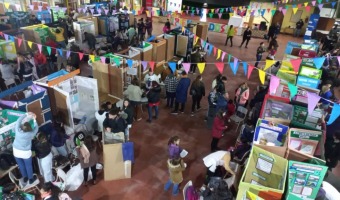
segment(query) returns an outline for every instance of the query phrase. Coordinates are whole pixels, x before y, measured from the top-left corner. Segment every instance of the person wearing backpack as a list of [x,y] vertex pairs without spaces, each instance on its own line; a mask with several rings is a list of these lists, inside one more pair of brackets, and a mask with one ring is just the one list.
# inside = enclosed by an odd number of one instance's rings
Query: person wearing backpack
[[191,116],[194,116],[195,111],[199,111],[201,109],[200,102],[203,96],[205,96],[205,87],[203,82],[202,81],[202,76],[200,75],[199,74],[193,82],[190,89],[190,94],[192,97],[192,109]]
[[172,193],[175,197],[179,192],[179,185],[183,180],[182,170],[183,171],[184,171],[187,165],[179,158],[175,158],[173,159],[168,159],[167,164],[170,175],[170,177],[168,181],[165,185],[164,190],[167,191],[169,190],[172,185],[173,185],[173,188]]

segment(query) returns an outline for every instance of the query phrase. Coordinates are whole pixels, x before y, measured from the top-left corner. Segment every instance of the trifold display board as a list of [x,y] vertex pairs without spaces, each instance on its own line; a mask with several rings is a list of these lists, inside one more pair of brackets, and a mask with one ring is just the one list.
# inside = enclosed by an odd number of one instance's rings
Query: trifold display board
[[20,111],[27,112],[31,112],[35,113],[37,117],[36,119],[39,126],[41,127],[48,124],[52,119],[52,115],[50,105],[50,99],[48,93],[46,89],[35,84],[34,85],[32,81],[28,81],[21,84],[12,88],[6,90],[0,94],[0,104],[2,108],[12,109],[16,108]]
[[80,21],[78,22],[73,22],[74,33],[75,35],[75,40],[77,44],[82,44],[85,39],[84,33],[87,32],[95,35],[95,27],[93,21]]
[[168,61],[171,60],[174,56],[175,40],[175,36],[167,34],[163,34],[163,35],[158,36],[158,38],[164,38],[166,41],[166,49],[165,54],[166,52],[166,59],[164,60]]
[[41,24],[37,24],[39,25],[34,25],[25,27],[21,27],[20,30],[24,33],[25,37],[28,41],[31,41],[40,44],[44,44],[46,41],[47,37],[51,37],[51,34],[48,26]]
[[86,126],[90,132],[93,130],[93,126],[95,119],[94,113],[99,109],[99,101],[97,85],[97,81],[96,79],[79,76],[75,76],[81,71],[76,70],[75,71],[65,74],[65,72],[58,72],[47,77],[43,78],[43,80],[39,80],[35,83],[46,87],[47,83],[48,92],[50,97],[51,103],[51,108],[54,114],[61,113],[67,125],[72,128],[75,128],[75,123],[81,119],[86,115]]
[[141,47],[137,47],[135,48],[141,52],[141,60],[146,61],[153,61],[152,59],[153,51],[152,53],[153,46],[152,44],[147,42],[143,42],[142,44],[143,46]]
[[255,146],[253,146],[248,161],[246,168],[241,179],[237,196],[237,200],[241,200],[246,193],[248,191],[264,199],[276,200],[280,200],[284,192],[285,186],[286,177],[287,173],[288,161],[285,159],[272,153]]
[[94,33],[96,37],[98,34],[98,19],[97,17],[93,17],[89,16],[91,17],[79,17],[77,20],[80,22],[93,22],[94,26]]
[[254,135],[254,139],[253,144],[262,148],[263,149],[273,153],[282,157],[285,157],[286,152],[287,148],[287,142],[288,138],[287,135],[289,128],[289,127],[284,125],[275,123],[267,120],[262,119],[258,119],[257,124]]
[[321,109],[315,109],[312,113],[308,113],[308,111],[307,107],[300,106],[294,105],[293,118],[293,119],[291,122],[291,127],[308,129],[315,130],[321,130],[321,119],[324,114],[324,111]]
[[314,200],[317,196],[319,190],[323,181],[325,175],[327,171],[327,167],[323,166],[310,164],[299,162],[293,161],[289,161],[289,168],[288,191],[285,199],[294,200]]
[[0,40],[0,58],[5,59],[12,60],[17,58],[17,54],[16,47],[14,42],[10,40],[6,41],[4,40]]
[[264,102],[262,106],[260,116],[265,119],[276,123],[287,125],[289,125],[291,121],[293,114],[293,106],[289,104],[289,99],[283,98],[281,97],[271,96],[267,94],[263,102]]
[[297,85],[316,89],[318,86],[320,82],[320,79],[322,75],[322,70],[317,69],[309,66],[301,65],[299,75],[297,79]]

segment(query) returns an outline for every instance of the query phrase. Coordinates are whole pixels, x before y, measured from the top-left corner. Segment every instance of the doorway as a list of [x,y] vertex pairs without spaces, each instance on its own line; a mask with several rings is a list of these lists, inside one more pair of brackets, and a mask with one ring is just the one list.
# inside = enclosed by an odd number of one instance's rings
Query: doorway
[[271,22],[271,25],[276,25],[278,22],[282,28],[282,25],[284,17],[283,13],[279,11],[276,11],[274,15]]

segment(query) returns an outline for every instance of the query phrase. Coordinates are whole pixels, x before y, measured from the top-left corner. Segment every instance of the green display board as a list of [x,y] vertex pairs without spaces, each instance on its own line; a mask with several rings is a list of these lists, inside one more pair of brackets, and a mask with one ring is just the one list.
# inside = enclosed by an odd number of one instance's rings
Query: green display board
[[298,129],[292,128],[290,129],[289,140],[289,149],[295,150],[297,152],[308,155],[313,156],[317,148],[318,147],[322,137],[322,132],[320,131],[315,131],[303,129]]
[[279,70],[277,74],[277,77],[288,82],[292,84],[296,84],[296,79],[297,79],[296,75],[287,73],[280,70]]
[[300,67],[300,71],[299,75],[302,76],[314,79],[320,79],[322,74],[322,70],[320,70],[318,69],[305,66],[302,66]]
[[293,109],[293,119],[291,122],[291,126],[293,127],[307,129],[317,130],[321,130],[320,121],[321,118],[323,114],[322,110],[318,109],[314,110],[311,114],[308,113],[308,109],[306,107],[298,106],[294,106]]
[[42,44],[45,44],[47,40],[48,37],[53,38],[54,38],[54,37],[50,31],[48,27],[45,27],[41,28],[35,28],[34,31],[37,32],[41,40]]
[[63,18],[64,20],[65,16],[65,12],[64,12],[61,10],[55,11],[57,10],[52,10],[53,16],[53,22],[57,22],[58,20],[58,18]]
[[292,200],[301,200],[299,199],[307,200],[311,200],[315,199],[320,188],[325,175],[327,171],[327,167],[323,166],[310,164],[299,162],[293,161],[289,161],[289,171],[288,190],[287,199]]

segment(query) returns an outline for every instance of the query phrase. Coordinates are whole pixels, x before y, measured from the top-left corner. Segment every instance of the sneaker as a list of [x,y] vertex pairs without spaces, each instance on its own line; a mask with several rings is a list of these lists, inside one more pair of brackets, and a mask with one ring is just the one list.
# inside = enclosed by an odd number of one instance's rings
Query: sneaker
[[35,176],[33,176],[33,178],[29,180],[29,184],[33,184],[36,180],[37,182],[37,177]]
[[176,115],[178,115],[178,112],[177,111],[173,111],[172,113],[171,111],[171,114]]

